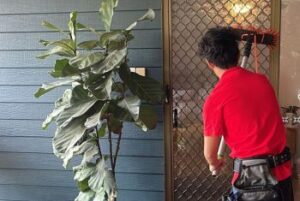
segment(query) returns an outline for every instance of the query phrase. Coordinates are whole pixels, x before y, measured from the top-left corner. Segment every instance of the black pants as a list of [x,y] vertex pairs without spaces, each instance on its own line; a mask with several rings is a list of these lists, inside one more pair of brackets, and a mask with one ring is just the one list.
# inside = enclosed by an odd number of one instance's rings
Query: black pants
[[283,198],[283,200],[281,201],[294,201],[293,191],[292,180],[293,179],[289,178],[288,179],[281,181],[277,184]]

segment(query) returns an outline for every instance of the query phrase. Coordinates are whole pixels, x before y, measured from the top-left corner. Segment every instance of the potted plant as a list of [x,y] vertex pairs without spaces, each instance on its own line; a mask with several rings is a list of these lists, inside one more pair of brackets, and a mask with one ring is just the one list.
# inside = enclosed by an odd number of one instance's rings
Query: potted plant
[[[71,12],[67,32],[44,20],[42,25],[65,36],[57,41],[40,40],[40,42],[49,49],[37,58],[44,59],[54,54],[59,56],[50,75],[58,81],[42,85],[35,94],[37,98],[58,87],[69,86],[55,103],[55,108],[47,117],[42,126],[45,130],[52,121],[56,122],[57,128],[52,141],[54,154],[63,161],[63,165],[66,169],[73,156],[82,155],[81,163],[73,167],[74,179],[77,183],[80,192],[75,201],[97,201],[116,200],[117,190],[115,171],[119,151],[123,133],[122,128],[124,122],[130,122],[138,126],[145,131],[156,128],[157,116],[152,104],[161,103],[164,95],[161,84],[153,78],[142,76],[130,71],[128,64],[128,44],[134,37],[131,30],[141,21],[153,20],[155,16],[154,11],[150,9],[140,18],[126,28],[117,30],[111,30],[111,25],[114,9],[118,5],[118,0],[103,0],[99,10],[105,31],[101,32],[77,22],[77,12]],[[81,30],[89,31],[95,34],[96,39],[78,42],[77,37]],[[109,153],[104,153],[101,144],[109,143]],[[113,146],[113,141],[116,141],[116,146]]]

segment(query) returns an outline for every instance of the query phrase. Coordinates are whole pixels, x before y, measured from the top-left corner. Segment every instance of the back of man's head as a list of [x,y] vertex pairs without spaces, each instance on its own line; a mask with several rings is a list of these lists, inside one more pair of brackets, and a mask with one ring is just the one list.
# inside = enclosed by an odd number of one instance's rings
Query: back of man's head
[[223,69],[227,69],[231,67],[236,66],[238,62],[240,54],[238,46],[238,40],[237,36],[233,31],[233,29],[225,27],[216,27],[208,30],[202,38],[199,44],[199,53],[200,57],[204,58],[215,65]]

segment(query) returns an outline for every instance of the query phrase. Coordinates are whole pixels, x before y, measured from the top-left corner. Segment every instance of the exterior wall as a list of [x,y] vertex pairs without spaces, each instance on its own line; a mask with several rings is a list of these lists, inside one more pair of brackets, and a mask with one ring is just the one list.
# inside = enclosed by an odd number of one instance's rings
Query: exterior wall
[[[300,16],[299,9],[300,11],[300,0],[283,0],[282,3],[281,31],[281,37],[280,70],[280,85],[279,98],[281,106],[287,106],[291,105],[300,106],[300,42],[299,38],[300,34],[300,30],[299,26]],[[300,130],[298,127],[297,144],[297,157],[300,157]]]
[[300,32],[299,23],[300,19],[300,15],[299,11],[300,7],[300,0],[283,0],[282,3],[281,31],[281,44],[280,67],[280,94],[279,98],[282,106],[293,105],[300,106],[300,96],[298,100],[298,94],[300,94],[300,40],[299,41]]
[[[46,80],[51,81],[51,77],[47,75],[54,63],[54,58],[47,60],[38,60],[34,58],[45,49],[37,43],[41,39],[55,39],[58,35],[39,26],[44,19],[62,27],[66,27],[70,11],[75,10],[79,11],[78,21],[99,29],[103,29],[97,13],[100,0],[9,0],[0,0],[0,148],[0,201],[72,201],[78,193],[74,183],[71,170],[65,171],[62,167],[62,162],[52,154],[51,138],[56,128],[52,125],[48,131],[41,131],[41,124],[43,120],[53,107],[53,103],[63,91],[62,89],[53,92],[39,99],[33,97],[35,90]],[[162,114],[157,128],[157,129],[146,134],[131,125],[125,125],[124,137],[120,152],[120,156],[117,166],[117,176],[119,191],[119,201],[164,201],[164,171]],[[157,0],[120,0],[120,5],[115,13],[114,28],[120,28],[128,25],[142,15],[148,8],[152,8],[156,11],[157,17],[153,22],[140,23],[134,32],[136,39],[131,43],[129,56],[132,66],[146,67],[150,75],[161,80],[162,76],[161,13],[161,2]],[[84,40],[93,36],[88,32],[79,33],[79,40]],[[162,109],[159,105],[157,110],[162,113]]]

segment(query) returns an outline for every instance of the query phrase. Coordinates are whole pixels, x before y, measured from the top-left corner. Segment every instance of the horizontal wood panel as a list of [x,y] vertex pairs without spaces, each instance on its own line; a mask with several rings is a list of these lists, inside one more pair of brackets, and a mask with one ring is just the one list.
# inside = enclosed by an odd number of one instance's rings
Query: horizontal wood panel
[[28,201],[26,200],[10,200],[12,199],[8,200],[6,199],[4,200],[5,199],[0,199],[0,201]]
[[[0,24],[0,32],[27,32],[50,31],[41,26],[42,21],[46,20],[50,22],[63,29],[67,30],[67,24],[69,20],[69,14],[65,13],[57,14],[25,15],[0,15],[0,22],[5,22]],[[115,12],[112,24],[112,29],[118,29],[125,28],[145,14],[145,11],[130,11],[126,12]],[[78,22],[99,30],[103,30],[103,25],[98,14],[99,13],[79,13],[78,16]],[[161,29],[161,16],[160,12],[156,12],[156,18],[152,21],[141,22],[137,25],[136,29]]]
[[[0,136],[21,137],[42,137],[49,138],[54,136],[55,130],[55,123],[53,123],[49,126],[48,130],[42,130],[41,126],[43,122],[40,120],[36,121],[30,120],[0,120]],[[128,123],[124,123],[123,128],[123,138],[128,139],[163,139],[163,123],[158,123],[156,129],[145,132],[138,127],[132,124]]]
[[[27,170],[5,169],[0,169],[0,184],[13,185],[21,185],[46,186],[69,187],[75,187],[75,183],[73,180],[73,173],[69,171],[63,171],[41,170]],[[150,175],[134,174],[120,173],[116,173],[116,178],[118,185],[118,189],[136,190],[151,191],[163,191],[163,177],[160,175]],[[47,183],[44,182],[47,181]]]
[[[44,120],[49,113],[52,112],[53,108],[53,104],[49,104],[29,103],[0,103],[0,119],[4,119],[23,120]],[[159,119],[159,121],[162,121],[162,106],[155,106]]]
[[[9,185],[0,185],[0,199],[7,201],[48,201],[74,201],[74,198],[77,196],[78,192],[76,188],[60,187],[49,187],[31,186]],[[120,190],[118,192],[118,201],[141,201],[141,197],[143,201],[160,201],[164,200],[164,193],[162,192],[138,191]]]
[[[1,153],[0,151],[0,156],[1,160],[0,165],[0,169],[21,169],[44,170],[59,170],[64,171],[64,168],[62,166],[62,161],[52,154],[30,153],[11,153],[7,152]],[[145,158],[139,157],[132,157],[123,156],[119,157],[118,156],[116,171],[124,173],[145,173],[147,174],[152,173],[159,174],[163,174],[163,158],[156,157],[153,158],[149,157]],[[80,163],[80,159],[73,160],[73,165],[77,165]]]
[[[39,98],[35,98],[33,94],[36,92],[42,83],[37,84],[37,86],[28,86],[24,83],[25,86],[15,86],[20,84],[21,83],[16,84],[12,83],[8,83],[3,85],[7,85],[8,84],[12,86],[0,86],[0,103],[11,103],[9,102],[17,103],[15,102],[23,103],[30,102],[28,103],[38,102],[42,102],[53,103],[60,97],[61,97],[64,92],[68,87],[68,86],[56,88],[55,90],[44,95]],[[45,73],[51,70],[46,70],[45,71],[41,76],[45,77],[45,81],[49,79],[52,79]],[[25,71],[28,72],[28,71],[29,70],[25,69],[21,71]],[[42,71],[44,70],[40,69],[36,71]],[[16,72],[19,70],[12,70]],[[36,70],[32,70],[33,73]],[[30,73],[27,74],[30,75]],[[1,68],[0,71],[1,73]]]
[[[51,32],[48,33],[0,33],[0,45],[1,43],[0,49],[1,51],[6,50],[37,50],[37,49],[41,50],[47,49],[38,42],[42,39],[51,41],[58,40],[62,37],[59,34]],[[135,40],[130,41],[129,46],[131,48],[161,48],[161,30],[136,30],[132,32],[135,37]],[[98,39],[96,35],[92,33],[88,32],[81,32],[77,34],[78,43],[83,41],[90,40],[96,40]]]
[[[89,0],[85,1],[79,0],[50,0],[52,1],[46,0],[38,0],[38,4],[36,0],[26,0],[26,2],[23,0],[0,0],[0,14],[28,13],[38,13],[61,12],[70,12],[74,10],[80,12],[97,11],[100,5],[99,0]],[[161,5],[160,6],[160,1],[146,0],[140,1],[142,0],[123,0],[118,2],[119,4],[116,10],[138,10],[147,8],[160,9]]]
[[[0,137],[0,152],[19,152],[48,153],[52,153],[52,139],[48,138],[26,137]],[[144,156],[163,157],[163,144],[161,140],[146,140],[126,139],[122,139],[120,147],[120,155],[125,156]],[[109,153],[108,145],[106,140],[101,142],[102,148],[104,153]]]
[[[71,170],[63,170],[61,160],[56,158],[52,153],[52,137],[55,131],[55,125],[51,125],[48,131],[44,131],[40,128],[42,121],[53,108],[53,103],[62,93],[64,89],[59,89],[38,99],[33,98],[33,94],[42,83],[53,80],[47,73],[54,64],[57,57],[52,57],[46,60],[40,60],[35,58],[46,49],[37,42],[41,39],[50,40],[56,40],[59,35],[41,26],[42,21],[46,20],[66,30],[69,19],[69,12],[73,10],[79,10],[78,21],[99,30],[104,30],[98,12],[100,0],[90,0],[86,1],[78,0],[28,0],[24,1],[18,0],[0,0],[0,66],[0,180],[0,201],[73,201],[78,193],[73,180]],[[117,183],[120,190],[118,201],[164,201],[164,192],[163,124],[159,123],[155,130],[146,133],[136,126],[129,124],[124,125],[124,134],[117,166]],[[155,8],[156,18],[153,22],[139,22],[134,33],[136,39],[130,42],[129,57],[131,66],[145,67],[149,69],[149,75],[162,81],[162,67],[161,6],[161,1],[145,0],[121,0],[115,14],[112,29],[125,28],[145,13],[148,8]],[[94,35],[85,31],[80,31],[77,36],[79,41],[95,39]],[[104,150],[104,154],[108,152],[107,139],[102,139],[102,146]],[[162,121],[162,106],[157,106],[161,123]],[[77,157],[73,163],[80,162]]]
[[[16,98],[16,100],[10,100],[13,102],[17,102],[18,97],[12,97],[16,94],[8,94],[13,93],[12,88],[6,88],[2,85],[9,86],[20,85],[14,89],[14,93],[17,93],[25,89],[28,93],[26,96],[23,91],[23,99],[31,100],[28,102],[32,102],[36,101],[33,95],[34,93],[42,83],[51,82],[57,80],[53,78],[48,74],[52,70],[49,68],[27,69],[0,69],[0,78],[1,76],[0,83],[0,92],[3,93],[0,97],[0,102],[4,102],[5,98],[6,100]],[[147,75],[158,80],[162,82],[162,68],[147,68]],[[56,90],[52,90],[54,91],[48,93],[54,93],[56,98],[61,94],[62,90],[55,93]],[[23,87],[27,85],[34,86],[29,88]],[[55,99],[49,99],[52,103]],[[6,96],[12,96],[10,97],[4,97]],[[45,95],[45,97],[47,96],[49,95]]]
[[[52,56],[44,60],[35,58],[44,51],[0,51],[0,68],[8,68],[13,67],[11,68],[38,67],[50,67],[54,66],[55,62],[56,56]],[[160,67],[162,64],[162,49],[130,49],[128,54],[129,62],[129,66],[155,67]],[[2,76],[4,75],[0,74],[2,78]]]

